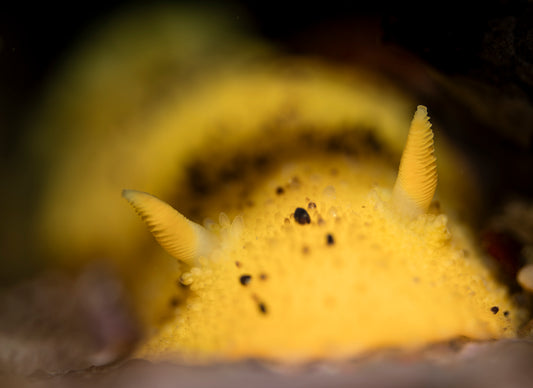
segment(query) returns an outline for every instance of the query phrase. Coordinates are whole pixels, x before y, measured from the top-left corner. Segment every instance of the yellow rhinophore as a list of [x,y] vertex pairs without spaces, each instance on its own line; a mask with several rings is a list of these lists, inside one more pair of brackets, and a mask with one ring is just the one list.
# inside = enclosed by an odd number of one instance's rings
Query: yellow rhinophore
[[214,236],[202,226],[190,221],[166,203],[149,194],[133,190],[123,190],[123,197],[129,201],[138,213],[144,220],[159,243],[168,252],[179,260],[188,265],[198,265],[198,258],[210,253],[214,247],[215,241]]
[[428,209],[435,192],[437,184],[437,180],[436,159],[434,155],[433,135],[427,113],[427,109],[423,106],[419,106],[416,112],[412,122],[404,152],[401,161],[398,176],[393,191],[393,200],[398,209],[405,214],[410,216],[414,216],[425,213]]
[[157,239],[162,234],[179,242],[194,230],[196,235],[189,238],[196,244],[207,231],[219,244],[206,246],[204,252],[192,260],[184,260],[181,252],[176,252],[168,241],[162,246],[177,259],[195,263],[181,274],[179,281],[189,291],[183,301],[174,307],[173,316],[138,350],[138,355],[149,358],[181,357],[187,360],[234,359],[252,357],[296,361],[322,357],[346,357],[385,347],[411,348],[463,336],[474,339],[488,339],[514,336],[522,316],[503,286],[499,285],[486,267],[477,249],[466,237],[462,228],[449,222],[446,216],[430,206],[437,181],[432,135],[425,107],[419,106],[413,120],[394,189],[394,170],[376,154],[333,156],[328,149],[316,149],[308,156],[280,162],[266,174],[256,177],[249,193],[242,199],[247,205],[238,209],[222,209],[232,214],[242,214],[232,225],[224,214],[220,223],[206,222],[206,229],[194,228],[179,214],[176,224],[170,224],[166,215],[158,222],[162,202],[144,193],[125,191],[125,197],[137,208],[142,204],[142,213],[152,225],[163,225],[154,233]]

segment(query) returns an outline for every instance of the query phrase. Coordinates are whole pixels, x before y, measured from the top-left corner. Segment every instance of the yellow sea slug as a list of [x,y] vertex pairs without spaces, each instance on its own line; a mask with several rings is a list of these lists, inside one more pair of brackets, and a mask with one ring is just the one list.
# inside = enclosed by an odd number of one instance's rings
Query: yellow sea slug
[[393,170],[374,153],[338,156],[325,149],[310,149],[308,156],[278,162],[267,174],[257,176],[245,199],[247,206],[237,209],[225,209],[234,219],[221,212],[219,223],[207,221],[203,227],[188,220],[169,205],[147,193],[127,189],[122,194],[145,220],[157,240],[172,255],[188,267],[180,276],[181,287],[186,289],[183,299],[175,305],[173,318],[167,321],[138,353],[146,358],[167,357],[172,354],[190,359],[262,357],[270,359],[303,360],[321,357],[344,357],[383,347],[415,347],[460,336],[476,339],[507,337],[515,334],[520,315],[504,288],[495,281],[476,250],[463,236],[461,229],[450,224],[446,216],[430,206],[437,184],[436,161],[433,150],[433,135],[425,107],[419,105],[413,120],[395,184]]
[[[468,215],[477,188],[464,162],[439,134],[433,155],[433,137],[425,107],[417,108],[406,143],[407,128],[415,105],[410,96],[384,77],[361,68],[328,65],[316,59],[289,57],[231,26],[233,17],[221,20],[221,13],[167,6],[129,11],[112,19],[78,49],[54,80],[35,119],[30,153],[36,155],[43,184],[35,217],[35,245],[46,262],[77,269],[98,259],[108,264],[121,279],[147,336],[137,355],[149,358],[176,356],[190,360],[231,359],[250,357],[289,360],[350,356],[381,348],[411,348],[460,336],[483,339],[515,336],[523,315],[491,271],[458,215]],[[159,243],[177,260],[155,245],[118,193],[126,186],[156,194],[177,209],[151,195],[128,189],[122,194],[144,218]],[[439,169],[438,201],[433,200]]]

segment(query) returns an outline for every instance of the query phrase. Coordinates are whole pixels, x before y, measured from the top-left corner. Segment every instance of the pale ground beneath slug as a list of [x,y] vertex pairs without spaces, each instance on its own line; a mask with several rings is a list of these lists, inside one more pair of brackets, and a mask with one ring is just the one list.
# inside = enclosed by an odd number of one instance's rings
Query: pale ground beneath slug
[[[0,386],[7,388],[83,388],[87,387],[118,388],[135,386],[140,388],[185,386],[193,388],[248,386],[260,387],[333,387],[360,386],[421,388],[426,387],[446,388],[451,386],[472,387],[528,387],[533,379],[531,364],[533,357],[533,340],[521,339],[480,342],[469,342],[460,339],[430,346],[418,351],[379,351],[340,362],[318,360],[293,367],[251,360],[234,363],[218,363],[210,365],[192,365],[157,363],[132,359],[101,367],[90,367],[87,358],[102,339],[75,337],[67,343],[76,350],[63,347],[64,352],[55,359],[53,348],[59,348],[64,341],[50,332],[44,346],[39,345],[39,332],[24,333],[24,325],[19,325],[23,339],[18,349],[20,353],[8,360],[0,356]],[[46,276],[26,284],[23,294],[12,290],[11,295],[2,294],[2,302],[10,298],[24,297],[26,304],[52,303],[56,306],[64,305],[78,289],[77,303],[83,305],[92,304],[93,312],[101,311],[108,305],[101,296],[102,291],[116,294],[114,311],[123,310],[110,321],[111,314],[94,314],[100,330],[114,327],[125,335],[131,333],[120,292],[112,277],[102,269],[88,268],[72,285],[72,279],[63,275]],[[4,325],[14,319],[13,309],[8,315],[5,302],[0,305]],[[77,314],[79,309],[67,309],[65,319],[55,323],[68,322],[68,312]],[[41,304],[41,319],[47,313]],[[70,331],[77,330],[75,324],[70,326]],[[111,351],[112,358],[117,356],[116,352]],[[115,341],[108,336],[107,341]],[[5,341],[1,348],[5,350]],[[55,372],[43,372],[47,369]]]
[[386,356],[378,354],[363,360],[348,361],[343,363],[317,362],[294,369],[289,369],[253,361],[205,366],[189,366],[161,363],[155,364],[140,360],[133,360],[113,366],[68,372],[63,374],[50,375],[39,373],[30,378],[16,376],[0,375],[0,385],[6,388],[17,387],[62,388],[109,387],[118,388],[135,386],[139,388],[180,386],[193,388],[249,386],[258,387],[304,387],[315,388],[356,386],[421,388],[425,387],[444,388],[455,386],[470,388],[528,387],[533,379],[533,369],[530,362],[533,357],[533,342],[526,340],[503,340],[490,343],[468,344],[457,351],[451,346],[441,346],[421,354],[410,354],[402,356]]

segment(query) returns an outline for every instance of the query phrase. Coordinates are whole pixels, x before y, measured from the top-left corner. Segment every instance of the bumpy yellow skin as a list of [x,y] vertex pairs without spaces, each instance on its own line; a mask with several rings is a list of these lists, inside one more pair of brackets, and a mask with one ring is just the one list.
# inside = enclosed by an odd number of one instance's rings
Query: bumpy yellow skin
[[[399,215],[389,202],[395,172],[378,160],[356,160],[349,158],[315,155],[312,159],[296,161],[261,179],[248,200],[249,206],[241,212],[243,224],[239,218],[230,225],[227,217],[221,216],[221,224],[209,224],[211,229],[220,233],[221,247],[200,261],[202,265],[182,274],[180,282],[190,288],[190,294],[174,311],[174,316],[138,353],[146,357],[168,357],[172,352],[187,359],[234,358],[255,356],[275,359],[302,360],[319,357],[342,357],[384,347],[415,347],[460,336],[479,339],[513,336],[520,318],[504,288],[496,282],[481,261],[475,248],[463,239],[462,230],[449,225],[446,216],[435,211],[410,221]],[[306,209],[312,221],[308,224],[300,224],[293,215],[297,206]],[[496,315],[490,308],[499,307]]]

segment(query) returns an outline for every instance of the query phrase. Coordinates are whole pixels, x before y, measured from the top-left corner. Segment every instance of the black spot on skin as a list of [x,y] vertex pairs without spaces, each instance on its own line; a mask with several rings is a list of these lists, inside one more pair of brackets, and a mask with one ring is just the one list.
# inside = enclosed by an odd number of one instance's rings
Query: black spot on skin
[[308,246],[303,246],[302,248],[302,252],[304,255],[309,254],[310,250]]
[[268,165],[270,161],[269,157],[267,155],[263,154],[261,155],[256,156],[253,162],[254,166],[258,169],[261,170],[265,169]]
[[328,139],[327,144],[326,146],[328,151],[335,152],[339,152],[343,150],[343,145],[342,138],[341,140],[338,136],[336,137],[332,137]]
[[316,207],[316,203],[312,202],[309,202],[308,207],[308,209],[316,209],[317,205]]
[[240,283],[244,286],[247,286],[250,282],[252,278],[251,275],[241,275],[239,279]]
[[170,305],[171,307],[175,307],[178,306],[179,302],[179,299],[176,297],[172,297],[170,300]]
[[204,196],[208,194],[210,190],[211,184],[207,175],[205,172],[206,168],[199,162],[190,165],[187,169],[187,175],[189,183],[189,186],[192,190],[194,194]]
[[508,312],[510,311],[504,311],[504,313],[503,313],[505,317],[508,317],[510,313]]
[[368,147],[371,148],[374,152],[378,153],[382,151],[382,147],[380,143],[372,131],[367,131],[364,140]]
[[264,280],[263,281],[268,279],[268,275],[264,273],[261,273],[259,276],[260,280]]
[[259,302],[258,304],[259,310],[262,314],[267,314],[267,310],[266,306],[263,302]]
[[327,234],[326,238],[327,244],[328,245],[334,245],[335,242],[332,234]]
[[500,309],[496,306],[495,306],[491,308],[491,311],[495,314],[497,314],[499,310]]
[[235,264],[237,268],[240,268],[242,266],[241,262],[237,261],[236,260]]
[[306,210],[302,208],[296,208],[295,212],[294,213],[294,217],[297,222],[302,225],[309,224],[311,221],[310,216]]
[[280,186],[276,188],[276,193],[277,195],[281,195],[285,192],[284,191],[283,187]]

